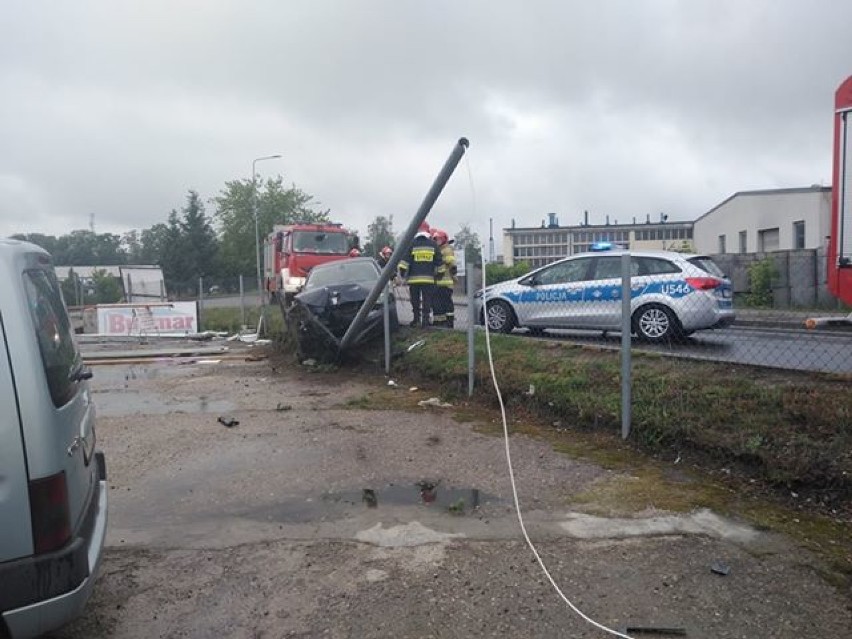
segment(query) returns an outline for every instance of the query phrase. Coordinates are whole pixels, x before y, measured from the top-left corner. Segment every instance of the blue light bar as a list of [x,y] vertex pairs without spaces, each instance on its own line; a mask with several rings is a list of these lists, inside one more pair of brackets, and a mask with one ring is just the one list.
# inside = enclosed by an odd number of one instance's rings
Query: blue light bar
[[614,245],[610,242],[596,242],[591,244],[589,250],[592,251],[608,251],[613,249]]

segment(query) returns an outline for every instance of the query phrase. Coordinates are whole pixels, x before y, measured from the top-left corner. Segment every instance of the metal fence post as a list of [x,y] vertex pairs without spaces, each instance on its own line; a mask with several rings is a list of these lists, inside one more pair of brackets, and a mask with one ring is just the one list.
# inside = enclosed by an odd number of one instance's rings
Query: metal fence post
[[203,277],[200,276],[198,282],[198,300],[197,304],[198,308],[198,325],[199,333],[203,325],[204,296],[203,293]]
[[474,329],[474,324],[477,318],[474,317],[474,293],[475,289],[474,274],[474,264],[466,264],[466,282],[468,310],[468,320],[467,324],[468,342],[468,395],[472,397],[474,388],[475,368]]
[[391,347],[390,324],[389,297],[390,299],[390,282],[388,282],[385,287],[384,293],[383,308],[384,339],[385,357],[385,371],[387,375],[390,375],[391,360]]
[[630,433],[631,425],[631,410],[632,406],[631,397],[631,271],[631,255],[626,252],[621,255],[622,279],[622,308],[621,341],[621,379],[622,383],[621,402],[621,433],[623,439],[627,439]]
[[246,325],[245,293],[244,288],[244,281],[243,276],[241,273],[239,276],[239,292],[240,300],[241,322],[241,327]]

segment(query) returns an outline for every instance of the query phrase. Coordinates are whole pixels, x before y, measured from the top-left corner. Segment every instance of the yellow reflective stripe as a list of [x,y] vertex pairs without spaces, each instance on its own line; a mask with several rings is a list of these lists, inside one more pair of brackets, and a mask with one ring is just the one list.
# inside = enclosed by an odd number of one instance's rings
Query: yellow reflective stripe
[[408,280],[408,284],[434,284],[435,282],[434,277],[425,276],[419,275],[421,276],[411,276]]
[[424,247],[420,248],[414,248],[411,252],[414,262],[429,262],[433,261],[435,254],[434,249],[430,247]]
[[402,260],[398,263],[398,267],[401,269],[407,269],[408,267],[408,263],[406,260]]

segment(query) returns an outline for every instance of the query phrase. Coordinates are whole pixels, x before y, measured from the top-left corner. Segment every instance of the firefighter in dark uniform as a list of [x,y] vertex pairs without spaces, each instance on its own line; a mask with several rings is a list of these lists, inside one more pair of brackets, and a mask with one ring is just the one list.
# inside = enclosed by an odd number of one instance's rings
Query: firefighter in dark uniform
[[425,327],[429,325],[432,293],[435,286],[435,275],[442,262],[440,250],[430,236],[430,229],[428,223],[422,222],[412,242],[411,248],[399,263],[399,272],[409,286],[413,316],[412,326],[418,326]]
[[450,328],[454,327],[454,306],[452,297],[454,282],[454,277],[457,271],[455,254],[446,232],[438,229],[432,229],[432,237],[441,251],[442,261],[436,275],[436,285],[433,297],[433,321],[436,326],[441,325]]

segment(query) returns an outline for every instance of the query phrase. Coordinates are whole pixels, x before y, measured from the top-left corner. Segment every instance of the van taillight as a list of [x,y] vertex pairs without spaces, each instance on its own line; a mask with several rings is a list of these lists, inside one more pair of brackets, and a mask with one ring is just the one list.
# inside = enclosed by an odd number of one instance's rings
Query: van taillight
[[31,510],[33,543],[36,554],[47,553],[59,549],[64,546],[71,536],[71,527],[67,485],[64,471],[48,477],[29,481],[29,493]]
[[693,288],[697,290],[712,290],[720,286],[723,283],[718,279],[711,277],[686,277],[686,282]]

